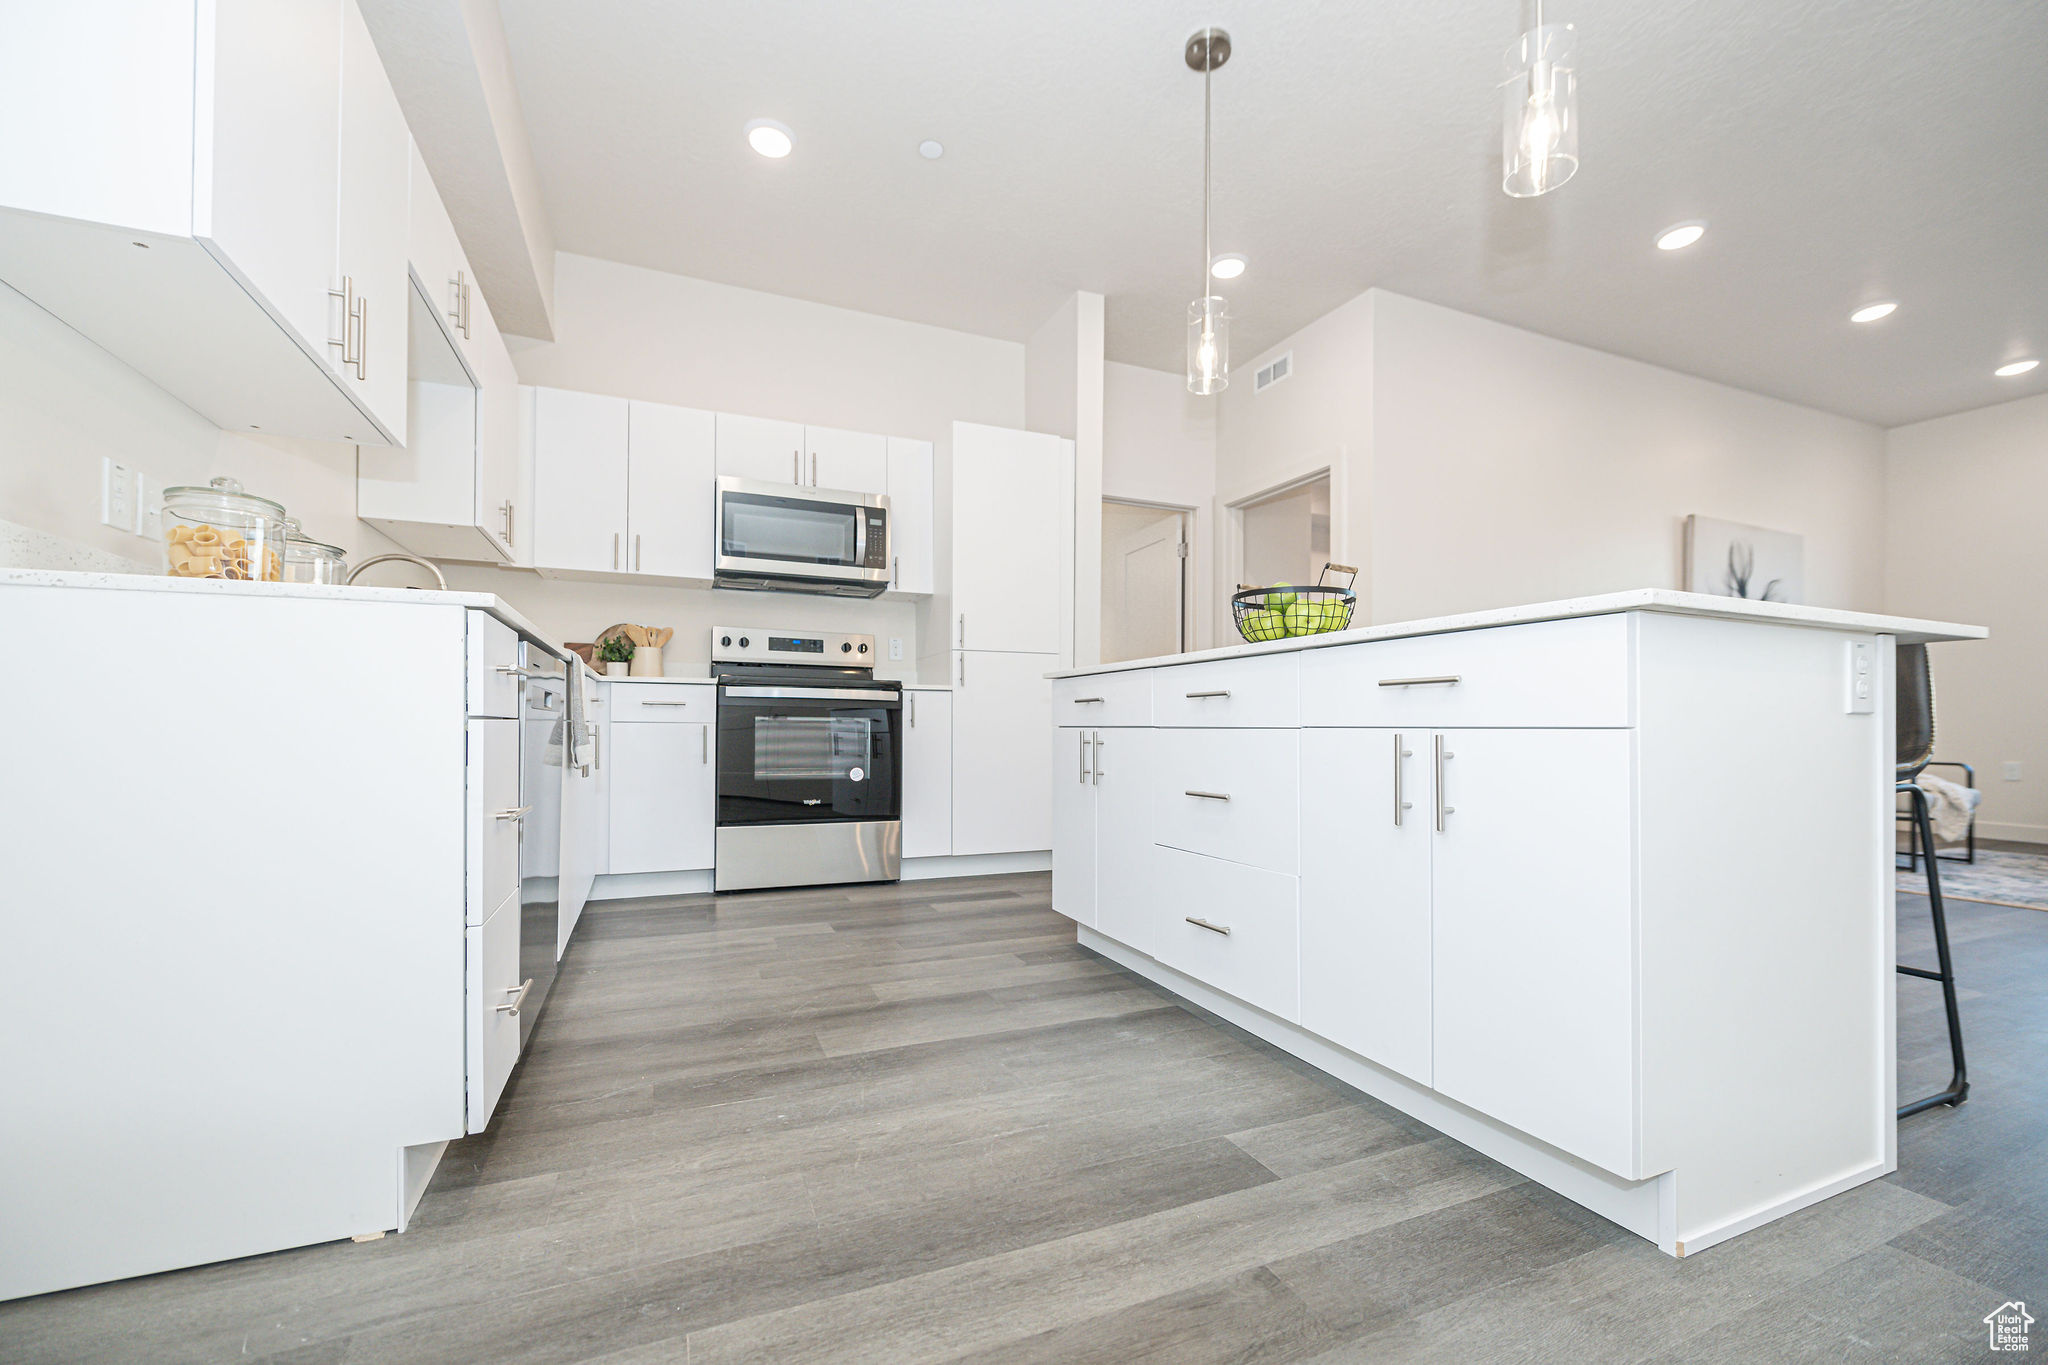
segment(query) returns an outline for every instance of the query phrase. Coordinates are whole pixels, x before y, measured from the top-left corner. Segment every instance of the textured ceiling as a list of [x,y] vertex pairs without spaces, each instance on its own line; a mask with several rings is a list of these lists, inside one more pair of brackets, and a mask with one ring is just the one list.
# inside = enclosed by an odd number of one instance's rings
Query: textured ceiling
[[[1216,250],[1248,254],[1250,272],[1228,286],[1239,363],[1362,290],[1375,285],[1716,380],[1889,425],[2048,390],[2048,365],[2018,381],[1991,378],[1995,364],[2048,350],[2048,10],[2039,0],[1550,0],[1548,17],[1579,29],[1583,169],[1563,190],[1534,201],[1510,201],[1498,190],[1500,62],[1520,23],[1515,2],[1293,3],[1035,0],[1029,3],[641,0],[501,0],[504,25],[555,239],[561,249],[993,336],[1023,339],[1077,288],[1105,294],[1111,359],[1177,371],[1185,305],[1200,287],[1200,79],[1181,64],[1182,41],[1205,21],[1230,29],[1236,52],[1216,79]],[[748,151],[740,129],[753,116],[792,126],[796,153],[773,163]],[[1660,227],[1692,217],[1712,224],[1701,246],[1672,255],[1651,248]],[[1882,296],[1902,301],[1886,323],[1852,326],[1849,310]],[[943,160],[918,157],[922,138],[944,142]]]

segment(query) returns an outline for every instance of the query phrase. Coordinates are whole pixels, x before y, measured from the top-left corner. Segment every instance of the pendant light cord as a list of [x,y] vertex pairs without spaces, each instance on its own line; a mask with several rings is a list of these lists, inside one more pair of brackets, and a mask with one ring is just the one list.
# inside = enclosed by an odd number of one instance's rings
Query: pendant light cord
[[1212,139],[1211,116],[1211,84],[1214,64],[1213,45],[1214,29],[1205,37],[1204,56],[1204,256],[1199,297],[1205,301],[1203,306],[1205,333],[1207,329],[1208,308],[1205,300],[1210,296],[1211,244],[1210,222],[1211,202],[1211,153]]

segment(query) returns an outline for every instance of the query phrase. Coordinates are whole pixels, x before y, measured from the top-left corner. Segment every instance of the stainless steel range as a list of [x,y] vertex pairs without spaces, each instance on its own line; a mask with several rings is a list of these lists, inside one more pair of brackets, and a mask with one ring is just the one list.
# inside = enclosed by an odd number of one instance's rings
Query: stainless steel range
[[775,628],[715,627],[712,633],[712,674],[718,685],[717,802],[714,890],[720,891],[899,879],[901,858],[901,684],[874,679],[875,639],[868,635],[794,632]]

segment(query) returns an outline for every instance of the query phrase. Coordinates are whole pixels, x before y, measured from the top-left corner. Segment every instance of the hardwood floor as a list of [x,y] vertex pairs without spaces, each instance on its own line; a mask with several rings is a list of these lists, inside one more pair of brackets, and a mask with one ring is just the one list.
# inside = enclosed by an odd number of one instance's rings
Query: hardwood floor
[[[1900,1172],[1682,1262],[1078,948],[1035,876],[593,906],[491,1132],[452,1147],[408,1234],[375,1242],[331,1244],[0,1305],[0,1359],[9,1362],[579,1362],[1143,1362],[1976,1360],[1986,1355],[1983,1315],[2016,1298],[2048,1317],[2048,913],[1950,904],[1975,1090],[1968,1104],[1903,1123]],[[1946,1076],[1938,987],[1900,979],[1901,1093],[1936,1089]],[[1924,902],[1900,902],[1903,958],[1932,963]]]

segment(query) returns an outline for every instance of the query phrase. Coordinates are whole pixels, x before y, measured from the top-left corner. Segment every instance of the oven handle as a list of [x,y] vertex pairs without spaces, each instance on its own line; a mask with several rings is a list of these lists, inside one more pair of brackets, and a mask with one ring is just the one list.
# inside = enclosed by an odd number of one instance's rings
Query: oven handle
[[727,686],[722,689],[722,696],[749,699],[791,699],[837,701],[873,701],[901,705],[901,693],[893,690],[820,687]]

